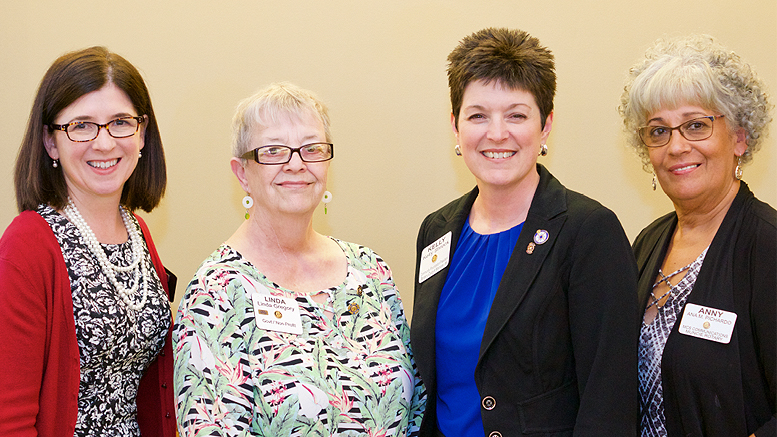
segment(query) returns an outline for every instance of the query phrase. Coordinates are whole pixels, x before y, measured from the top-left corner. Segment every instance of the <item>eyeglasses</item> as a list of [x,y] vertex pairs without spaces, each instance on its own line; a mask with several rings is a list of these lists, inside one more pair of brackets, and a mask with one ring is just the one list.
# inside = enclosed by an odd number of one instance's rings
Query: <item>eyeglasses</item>
[[242,155],[241,158],[246,159],[251,159],[260,164],[271,165],[285,164],[289,162],[294,152],[297,152],[303,162],[321,162],[333,159],[333,143],[311,143],[297,148],[293,148],[282,145],[270,145],[257,148]]
[[661,147],[669,143],[673,131],[677,129],[685,139],[691,141],[699,141],[707,139],[712,135],[714,121],[719,118],[723,118],[724,115],[706,116],[693,119],[685,122],[675,127],[659,126],[650,126],[640,127],[637,131],[643,143],[648,147],[652,148]]
[[74,142],[87,142],[96,139],[101,128],[105,128],[111,137],[116,138],[124,138],[132,136],[138,131],[140,123],[145,121],[144,116],[128,116],[115,119],[105,124],[85,121],[78,121],[63,125],[53,124],[48,125],[51,129],[65,131],[68,138]]

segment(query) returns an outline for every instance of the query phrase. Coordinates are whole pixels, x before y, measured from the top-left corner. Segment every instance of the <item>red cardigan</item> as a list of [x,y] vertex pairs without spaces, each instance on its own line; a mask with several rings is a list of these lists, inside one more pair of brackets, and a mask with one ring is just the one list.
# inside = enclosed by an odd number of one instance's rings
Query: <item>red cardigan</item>
[[[47,222],[35,211],[25,211],[15,218],[0,239],[0,436],[73,437],[77,415],[77,401],[80,377],[80,358],[76,338],[71,288],[65,262],[58,242]],[[141,380],[137,398],[138,420],[143,437],[175,437],[175,408],[172,383],[173,369],[171,343],[172,326],[166,337],[163,349]],[[155,269],[169,297],[168,276],[160,260],[145,223],[138,217]]]

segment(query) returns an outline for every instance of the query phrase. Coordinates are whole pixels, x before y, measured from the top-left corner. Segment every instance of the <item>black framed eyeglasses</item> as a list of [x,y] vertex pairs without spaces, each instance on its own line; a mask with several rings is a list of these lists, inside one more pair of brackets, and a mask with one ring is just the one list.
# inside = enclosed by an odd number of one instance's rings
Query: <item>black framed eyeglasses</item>
[[322,143],[307,144],[297,148],[294,148],[282,145],[270,145],[257,148],[243,154],[240,158],[247,159],[251,159],[260,164],[269,165],[276,165],[289,163],[294,152],[297,152],[303,162],[321,162],[331,160],[334,155],[333,143]]
[[691,119],[675,127],[659,126],[648,126],[640,127],[637,131],[644,145],[651,148],[661,147],[669,143],[673,131],[677,129],[685,139],[691,141],[700,141],[710,138],[713,132],[714,121],[719,118],[723,118],[725,115],[707,116]]
[[69,139],[74,142],[87,142],[96,139],[101,128],[105,128],[111,137],[116,138],[124,138],[133,136],[139,129],[140,124],[145,121],[144,116],[128,116],[115,119],[105,124],[101,124],[87,121],[78,121],[62,125],[54,124],[49,125],[50,129],[64,131]]

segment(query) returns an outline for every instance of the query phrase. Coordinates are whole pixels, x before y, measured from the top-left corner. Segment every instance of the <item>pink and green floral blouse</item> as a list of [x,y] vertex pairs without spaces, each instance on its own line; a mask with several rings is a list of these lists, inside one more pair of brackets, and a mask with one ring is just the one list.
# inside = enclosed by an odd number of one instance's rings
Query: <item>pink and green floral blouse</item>
[[[271,282],[231,247],[223,244],[203,263],[189,285],[179,307],[173,338],[179,431],[182,436],[396,436],[417,435],[426,398],[409,346],[409,331],[400,298],[386,263],[369,248],[337,240],[348,261],[347,276],[342,284],[320,292],[328,295],[326,304],[318,304],[306,293],[296,293]],[[256,293],[294,299],[299,306],[302,328],[300,335],[262,329],[256,324],[252,296]]]

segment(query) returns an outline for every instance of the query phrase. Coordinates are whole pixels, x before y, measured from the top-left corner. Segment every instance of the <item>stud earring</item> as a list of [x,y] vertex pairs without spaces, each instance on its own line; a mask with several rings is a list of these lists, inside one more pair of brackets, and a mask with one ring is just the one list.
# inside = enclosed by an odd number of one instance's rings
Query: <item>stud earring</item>
[[460,146],[457,143],[454,148],[455,154],[458,156],[462,156],[462,154]]
[[735,169],[735,177],[737,180],[741,180],[743,176],[743,171],[741,165],[741,156],[737,156],[737,165]]
[[142,158],[142,153],[140,150],[139,153],[138,157],[139,159]]
[[324,209],[326,215],[327,213],[327,204],[331,202],[332,198],[332,196],[331,192],[327,191],[325,191],[323,196],[322,201],[324,204]]
[[253,206],[253,202],[254,202],[251,196],[247,195],[242,199],[242,203],[246,210],[245,215],[245,219],[248,220],[250,216],[248,210],[249,209]]
[[653,173],[652,182],[652,187],[653,191],[656,191],[657,185],[657,178],[655,173]]
[[546,156],[548,152],[548,148],[546,144],[542,143],[544,144],[541,144],[541,148],[538,156]]
[[54,159],[56,160],[53,160],[52,167],[54,168],[58,168],[59,164],[58,165],[58,160]]

